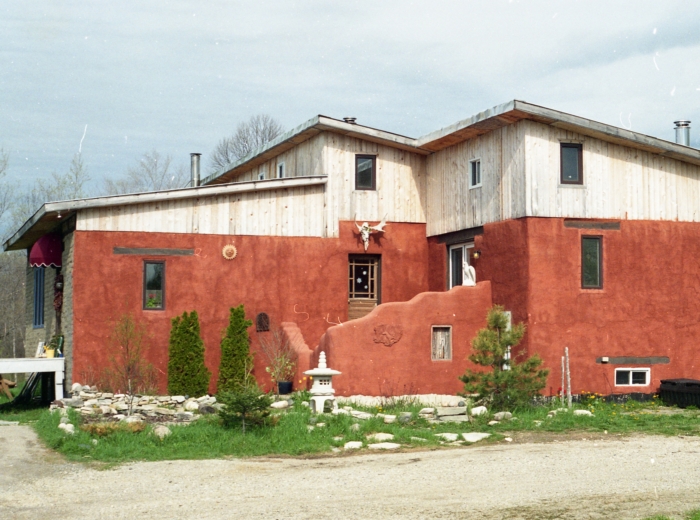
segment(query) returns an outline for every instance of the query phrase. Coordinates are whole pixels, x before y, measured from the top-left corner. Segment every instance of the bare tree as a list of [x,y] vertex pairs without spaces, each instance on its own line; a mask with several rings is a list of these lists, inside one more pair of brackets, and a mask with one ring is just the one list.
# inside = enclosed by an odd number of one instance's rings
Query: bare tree
[[0,223],[4,215],[8,212],[13,196],[13,188],[5,179],[9,163],[9,154],[0,149]]
[[212,173],[224,170],[232,163],[246,156],[282,134],[284,129],[280,122],[266,114],[260,114],[252,117],[246,122],[240,123],[233,135],[220,141],[212,153],[211,164]]
[[189,178],[187,170],[184,166],[172,167],[172,157],[168,155],[164,156],[154,150],[143,154],[137,165],[129,168],[125,177],[113,180],[108,178],[104,180],[104,191],[108,194],[113,195],[129,193],[137,193],[181,188],[185,186]]
[[0,357],[22,357],[24,353],[25,315],[25,301],[26,257],[22,252],[0,253]]

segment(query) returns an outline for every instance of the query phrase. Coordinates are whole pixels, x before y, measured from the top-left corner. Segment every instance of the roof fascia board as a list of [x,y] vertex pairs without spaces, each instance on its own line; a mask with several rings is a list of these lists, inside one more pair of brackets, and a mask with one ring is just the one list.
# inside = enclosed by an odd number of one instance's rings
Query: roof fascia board
[[45,203],[24,225],[3,244],[3,250],[9,250],[32,228],[39,222],[49,216],[61,213],[66,218],[78,210],[140,204],[151,202],[188,199],[228,194],[302,187],[327,184],[327,176],[292,177],[288,178],[241,182],[222,185],[214,185],[163,191],[72,200]]

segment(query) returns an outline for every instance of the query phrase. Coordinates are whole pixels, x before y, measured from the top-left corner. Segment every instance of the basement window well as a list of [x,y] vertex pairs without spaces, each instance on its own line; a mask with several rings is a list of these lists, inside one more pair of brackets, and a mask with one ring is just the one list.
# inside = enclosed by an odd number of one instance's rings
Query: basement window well
[[650,383],[650,368],[644,368],[634,369],[630,368],[619,368],[615,370],[615,386],[648,386]]
[[165,266],[165,262],[144,262],[143,307],[146,310],[164,310]]

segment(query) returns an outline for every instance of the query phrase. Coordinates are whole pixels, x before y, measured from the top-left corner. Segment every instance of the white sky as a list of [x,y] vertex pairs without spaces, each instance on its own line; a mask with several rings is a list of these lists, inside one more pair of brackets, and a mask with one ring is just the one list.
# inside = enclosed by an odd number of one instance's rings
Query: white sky
[[673,120],[692,119],[691,144],[700,148],[700,2],[674,1],[405,1],[384,0],[343,2],[301,1],[150,1],[88,2],[5,0],[0,5],[0,147],[10,153],[10,177],[22,183],[67,170],[88,125],[81,152],[92,177],[119,176],[145,152],[154,149],[187,164],[190,152],[203,152],[203,174],[209,174],[207,156],[221,138],[232,134],[237,124],[258,113],[269,113],[289,129],[320,113],[332,117],[356,116],[361,123],[415,138],[512,99],[519,99],[673,141]]

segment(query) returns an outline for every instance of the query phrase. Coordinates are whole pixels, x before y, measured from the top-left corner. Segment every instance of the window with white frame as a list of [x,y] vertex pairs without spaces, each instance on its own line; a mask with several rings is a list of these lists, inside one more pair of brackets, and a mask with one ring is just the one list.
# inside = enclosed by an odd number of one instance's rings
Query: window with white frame
[[432,350],[431,359],[435,361],[450,360],[452,359],[451,352],[451,326],[432,326]]
[[281,162],[277,164],[277,178],[281,179],[285,177],[286,175],[285,166],[285,162]]
[[473,243],[466,243],[450,245],[448,253],[449,259],[449,289],[463,284],[463,274],[464,264],[470,264],[470,258],[474,245]]
[[615,371],[615,386],[648,386],[650,383],[650,368],[617,368]]
[[469,181],[469,185],[470,189],[479,187],[482,185],[481,172],[481,164],[480,159],[475,159],[470,162]]

